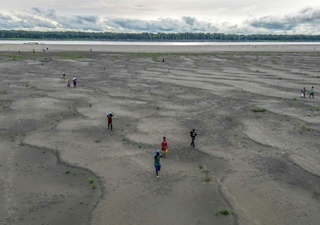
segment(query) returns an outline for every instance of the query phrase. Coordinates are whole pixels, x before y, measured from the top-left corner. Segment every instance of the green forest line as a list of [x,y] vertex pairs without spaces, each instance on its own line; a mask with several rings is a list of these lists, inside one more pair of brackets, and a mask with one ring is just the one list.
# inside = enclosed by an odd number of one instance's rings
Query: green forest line
[[141,33],[123,33],[101,32],[75,32],[69,31],[65,32],[47,31],[43,32],[39,31],[4,30],[0,30],[0,39],[5,40],[88,40],[111,41],[220,41],[235,42],[258,41],[268,41],[291,42],[311,42],[320,41],[320,35],[285,35],[263,34],[256,34],[244,35],[234,34],[212,33]]

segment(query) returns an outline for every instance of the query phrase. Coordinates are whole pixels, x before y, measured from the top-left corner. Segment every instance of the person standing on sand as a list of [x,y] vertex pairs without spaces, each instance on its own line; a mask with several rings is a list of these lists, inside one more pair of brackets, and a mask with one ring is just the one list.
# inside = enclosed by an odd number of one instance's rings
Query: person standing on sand
[[65,72],[63,72],[63,78],[65,81]]
[[170,72],[170,67],[168,65],[168,72]]
[[306,92],[306,88],[304,86],[303,90],[303,94],[305,99]]
[[161,144],[162,150],[162,154],[165,159],[166,157],[166,155],[168,151],[168,147],[166,137],[163,137],[163,140]]
[[310,88],[310,93],[309,98],[312,96],[314,99],[314,87],[312,86],[311,90]]
[[160,157],[162,157],[161,153],[160,155],[159,152],[156,152],[155,156],[154,157],[154,164],[157,178],[159,178],[159,172],[161,168],[160,159]]
[[73,78],[74,89],[75,87],[76,89],[76,78]]
[[195,130],[194,128],[191,132],[190,130],[190,135],[192,140],[191,145],[191,146],[195,147],[195,143],[194,142],[195,138],[197,135],[196,131]]
[[68,88],[70,88],[71,82],[72,81],[68,80],[67,85]]
[[112,118],[114,115],[114,113],[112,112],[107,113],[106,115],[108,119],[108,130],[111,125],[111,132],[113,128],[112,123]]
[[304,88],[301,90],[301,98],[304,98],[305,97]]

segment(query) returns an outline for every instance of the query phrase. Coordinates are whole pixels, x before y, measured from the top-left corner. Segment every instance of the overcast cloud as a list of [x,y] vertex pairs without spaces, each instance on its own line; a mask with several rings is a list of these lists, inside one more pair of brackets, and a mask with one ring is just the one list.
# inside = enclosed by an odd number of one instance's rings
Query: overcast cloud
[[0,12],[0,29],[45,30],[52,30],[63,31],[67,30],[84,31],[138,32],[197,32],[250,34],[255,33],[298,34],[320,34],[320,6],[315,0],[291,0],[289,5],[288,1],[280,0],[276,1],[248,0],[213,1],[209,0],[164,0],[160,1],[150,0],[71,0],[65,1],[57,0],[49,4],[45,1],[33,0],[25,1],[13,0],[1,5]]

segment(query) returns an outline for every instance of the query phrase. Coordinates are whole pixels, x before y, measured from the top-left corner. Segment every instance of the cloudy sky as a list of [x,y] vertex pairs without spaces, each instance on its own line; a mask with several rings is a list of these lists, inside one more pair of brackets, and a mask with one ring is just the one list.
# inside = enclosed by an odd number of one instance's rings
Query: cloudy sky
[[49,30],[64,31],[68,30],[85,31],[137,32],[198,32],[252,34],[258,33],[289,34],[320,34],[320,0],[310,0],[188,0],[164,0],[160,1],[150,0],[57,0],[53,1],[39,0],[2,0],[0,8],[0,29],[31,30]]

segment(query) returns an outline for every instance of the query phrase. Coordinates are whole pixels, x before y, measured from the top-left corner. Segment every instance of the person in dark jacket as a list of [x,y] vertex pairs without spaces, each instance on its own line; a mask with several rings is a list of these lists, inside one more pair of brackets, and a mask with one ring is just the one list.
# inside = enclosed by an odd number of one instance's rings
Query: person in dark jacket
[[194,128],[191,132],[190,130],[190,135],[192,140],[191,145],[191,146],[195,147],[195,143],[194,142],[195,138],[197,135],[196,131],[195,130]]

